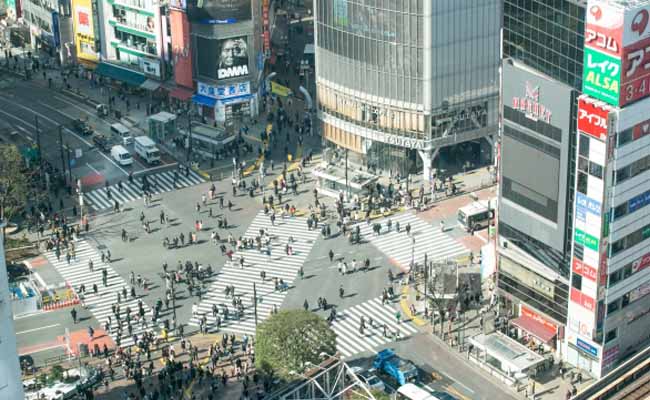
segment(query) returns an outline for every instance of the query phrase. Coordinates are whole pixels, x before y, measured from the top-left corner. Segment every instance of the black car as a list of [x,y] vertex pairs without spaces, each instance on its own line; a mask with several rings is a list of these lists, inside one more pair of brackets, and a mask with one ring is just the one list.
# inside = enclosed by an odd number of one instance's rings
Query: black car
[[105,152],[109,152],[111,147],[109,141],[107,137],[103,135],[96,135],[94,136],[93,137],[93,142],[94,144],[100,151]]
[[15,281],[25,277],[29,276],[29,270],[27,266],[23,263],[8,263],[6,264],[9,281]]
[[94,132],[86,120],[80,118],[73,121],[73,127],[76,132],[81,134],[85,136],[89,136]]

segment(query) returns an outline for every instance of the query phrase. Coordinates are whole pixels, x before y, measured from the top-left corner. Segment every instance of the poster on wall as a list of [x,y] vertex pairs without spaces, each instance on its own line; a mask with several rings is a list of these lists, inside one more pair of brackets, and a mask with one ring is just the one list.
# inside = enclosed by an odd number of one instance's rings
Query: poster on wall
[[72,4],[73,10],[73,24],[77,58],[94,62],[98,61],[97,50],[95,46],[95,39],[94,34],[92,8],[90,0],[74,0]]
[[249,62],[249,52],[246,37],[237,37],[220,40],[218,43],[217,73],[217,80],[248,76],[249,72],[248,64]]
[[252,16],[251,0],[189,0],[187,3],[187,13],[191,22],[205,24],[229,24],[243,21],[250,20]]

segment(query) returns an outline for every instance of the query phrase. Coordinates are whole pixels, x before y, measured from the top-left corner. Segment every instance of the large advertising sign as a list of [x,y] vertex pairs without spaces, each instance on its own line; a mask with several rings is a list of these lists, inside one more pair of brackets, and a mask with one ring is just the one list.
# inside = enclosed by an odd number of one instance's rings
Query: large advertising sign
[[187,11],[189,18],[192,22],[206,24],[229,24],[249,20],[251,19],[252,11],[251,0],[189,0],[187,3]]
[[[610,4],[603,0],[590,0],[587,10],[585,32],[585,48],[583,92],[616,106],[620,107],[650,95],[650,35],[650,8],[637,5],[626,8],[620,5]],[[619,74],[614,73],[615,68],[619,70]]]
[[599,101],[583,95],[578,99],[578,120],[577,122],[578,130],[600,140],[606,140],[608,127],[607,122],[608,115],[611,107]]
[[190,33],[190,25],[188,20],[186,14],[178,10],[171,9],[170,12],[171,38],[173,63],[174,67],[174,76],[176,84],[189,88],[193,88],[192,69],[192,65]]
[[93,23],[92,5],[90,0],[73,0],[72,6],[73,10],[73,25],[77,58],[89,61],[96,62],[98,61],[97,49],[96,50]]
[[270,57],[271,47],[270,19],[269,12],[270,14],[270,0],[263,0],[262,7],[263,36],[263,49],[267,57]]
[[217,80],[247,76],[249,73],[249,52],[246,37],[238,37],[220,40],[218,43],[217,73]]

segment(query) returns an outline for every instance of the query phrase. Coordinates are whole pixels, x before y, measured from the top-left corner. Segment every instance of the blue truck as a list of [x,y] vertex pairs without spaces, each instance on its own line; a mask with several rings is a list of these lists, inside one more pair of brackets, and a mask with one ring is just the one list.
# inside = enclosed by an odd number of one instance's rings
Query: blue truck
[[393,379],[401,386],[410,381],[416,380],[418,376],[418,371],[416,366],[412,362],[403,359],[396,355],[392,349],[385,349],[378,353],[373,363],[372,367]]

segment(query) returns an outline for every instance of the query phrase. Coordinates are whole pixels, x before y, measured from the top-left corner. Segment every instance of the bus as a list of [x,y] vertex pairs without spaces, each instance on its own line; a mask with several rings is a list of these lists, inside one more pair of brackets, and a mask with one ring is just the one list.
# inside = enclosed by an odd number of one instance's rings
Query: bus
[[399,387],[396,394],[396,400],[458,400],[453,396],[444,392],[435,392],[431,393],[419,387],[412,383],[408,383]]
[[460,208],[457,215],[459,224],[467,231],[484,229],[484,228],[488,227],[489,223],[494,217],[495,203],[494,201],[476,201],[468,205]]

